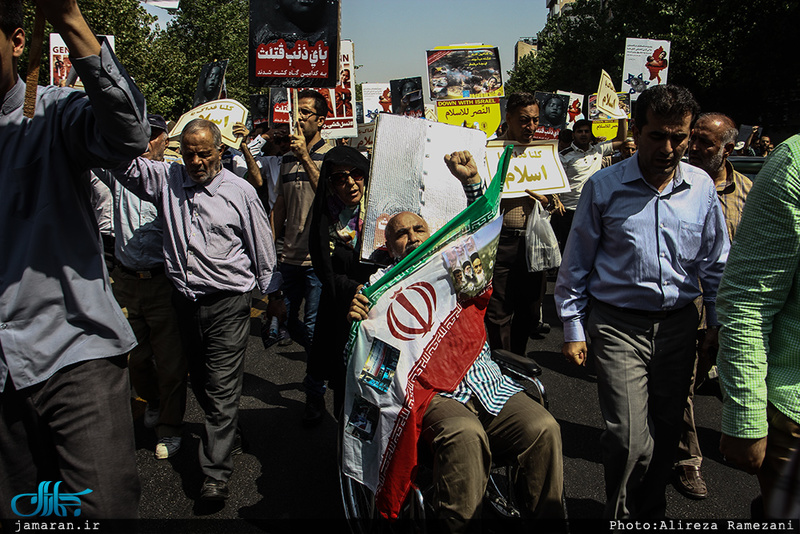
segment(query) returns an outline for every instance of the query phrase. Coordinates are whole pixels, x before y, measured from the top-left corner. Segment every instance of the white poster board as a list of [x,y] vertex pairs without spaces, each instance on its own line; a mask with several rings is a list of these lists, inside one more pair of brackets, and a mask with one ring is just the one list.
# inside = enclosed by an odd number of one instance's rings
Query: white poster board
[[496,169],[506,146],[510,145],[514,147],[506,176],[502,194],[504,198],[515,198],[527,196],[526,189],[542,194],[566,193],[570,191],[570,185],[558,154],[558,140],[542,140],[527,144],[521,144],[510,141],[490,141],[486,148],[486,161],[489,169]]
[[626,38],[625,54],[623,66],[621,91],[631,93],[631,100],[635,101],[640,93],[653,86],[667,83],[668,68],[670,59],[670,41],[632,38]]
[[383,83],[366,83],[362,84],[362,98],[364,114],[364,123],[370,123],[376,120],[379,113],[392,113],[391,100],[391,92],[389,82]]
[[467,203],[462,185],[449,171],[444,161],[444,156],[455,151],[469,150],[477,162],[481,178],[487,182],[490,176],[485,157],[486,135],[481,131],[429,121],[425,119],[386,114],[381,114],[377,121],[374,141],[360,258],[365,261],[380,262],[374,253],[385,245],[383,230],[390,217],[405,210],[418,214],[426,220],[432,234],[466,207]]

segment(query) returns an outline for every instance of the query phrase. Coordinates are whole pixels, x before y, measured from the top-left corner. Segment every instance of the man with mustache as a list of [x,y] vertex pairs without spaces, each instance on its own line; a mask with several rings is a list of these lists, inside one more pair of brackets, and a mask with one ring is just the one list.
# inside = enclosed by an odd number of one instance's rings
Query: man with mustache
[[213,122],[197,118],[187,124],[181,134],[181,149],[184,165],[153,161],[140,157],[125,168],[115,170],[115,175],[120,182],[140,197],[157,205],[164,218],[163,241],[166,273],[177,289],[172,298],[178,314],[182,342],[187,355],[192,388],[206,416],[205,430],[200,451],[200,466],[205,478],[200,491],[201,500],[226,500],[229,494],[228,482],[233,470],[232,453],[237,432],[238,406],[242,388],[245,350],[249,334],[250,294],[257,284],[262,293],[270,293],[269,314],[282,315],[282,299],[278,298],[281,278],[276,271],[276,256],[269,222],[262,204],[251,184],[222,168],[221,157],[223,148],[220,130]]
[[665,492],[681,430],[682,415],[696,354],[696,338],[685,333],[697,330],[699,317],[693,301],[702,293],[709,328],[705,350],[712,350],[717,341],[715,298],[729,248],[724,218],[714,184],[705,172],[680,161],[689,144],[691,129],[699,107],[689,91],[678,86],[660,85],[643,92],[638,99],[633,131],[639,149],[634,157],[600,171],[588,179],[579,200],[555,290],[556,307],[564,324],[564,356],[578,365],[585,365],[587,355],[586,332],[591,339],[598,380],[599,402],[606,426],[600,444],[603,451],[607,500],[605,516],[610,519],[662,519],[666,511]]
[[[720,113],[704,113],[697,120],[693,128],[688,150],[689,163],[707,172],[714,182],[727,227],[729,240],[733,240],[740,221],[746,198],[753,184],[748,177],[736,171],[727,159],[732,154],[738,133],[736,125],[730,117]],[[698,332],[698,347],[696,368],[689,389],[687,403],[684,412],[684,424],[675,464],[676,486],[679,491],[690,498],[701,499],[707,497],[707,486],[701,475],[700,468],[703,459],[695,426],[693,403],[696,376],[700,377],[697,383],[702,383],[712,365],[715,354],[703,353],[702,348],[708,328],[702,312]]]

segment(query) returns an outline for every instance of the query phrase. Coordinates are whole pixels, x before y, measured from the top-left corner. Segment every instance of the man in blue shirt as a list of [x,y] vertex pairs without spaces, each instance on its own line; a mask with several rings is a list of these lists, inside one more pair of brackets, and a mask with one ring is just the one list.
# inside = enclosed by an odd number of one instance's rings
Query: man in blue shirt
[[587,350],[585,328],[592,343],[598,379],[599,402],[607,427],[601,439],[604,462],[607,499],[606,517],[616,519],[651,519],[665,516],[665,491],[680,434],[683,408],[694,362],[695,336],[686,334],[696,330],[699,318],[693,300],[702,293],[709,327],[704,347],[710,351],[717,343],[716,294],[729,247],[724,217],[717,198],[714,183],[706,173],[680,161],[689,144],[691,126],[700,109],[688,89],[661,84],[644,92],[638,100],[633,130],[638,149],[636,156],[594,174],[585,185],[579,201],[555,291],[557,309],[564,324],[564,355],[576,364],[585,365]]
[[[26,85],[16,73],[25,42],[21,1],[5,0],[0,3],[0,145],[4,149],[0,164],[0,351],[0,518],[35,513],[38,483],[54,482],[48,487],[61,494],[78,494],[81,518],[137,518],[140,488],[136,467],[126,356],[137,341],[113,297],[103,259],[97,223],[89,199],[89,168],[115,165],[145,151],[150,133],[143,96],[105,43],[102,47],[81,14],[76,1],[37,0],[36,4],[69,47],[72,66],[84,82],[85,93],[63,88],[39,87],[32,119],[23,114]],[[70,502],[68,515],[79,513]]]

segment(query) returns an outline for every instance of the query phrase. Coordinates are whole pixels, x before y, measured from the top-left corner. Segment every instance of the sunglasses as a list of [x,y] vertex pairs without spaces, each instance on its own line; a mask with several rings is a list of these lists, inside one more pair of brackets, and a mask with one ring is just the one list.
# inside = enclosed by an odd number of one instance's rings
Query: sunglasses
[[329,181],[333,184],[338,186],[345,185],[350,177],[354,182],[358,182],[363,181],[365,174],[359,169],[355,168],[348,171],[340,171],[330,174]]

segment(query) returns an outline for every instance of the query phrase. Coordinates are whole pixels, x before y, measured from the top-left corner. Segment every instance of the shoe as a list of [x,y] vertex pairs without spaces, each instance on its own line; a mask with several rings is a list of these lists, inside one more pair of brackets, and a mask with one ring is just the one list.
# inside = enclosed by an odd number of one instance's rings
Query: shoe
[[160,439],[157,444],[155,451],[155,458],[161,460],[174,456],[180,448],[181,444],[181,436],[173,436],[171,437],[165,437]]
[[159,407],[152,407],[150,403],[148,403],[144,415],[143,419],[143,423],[146,428],[154,428],[158,423],[160,412]]
[[272,346],[280,340],[279,323],[277,317],[272,317],[269,324],[265,322],[262,323],[261,333],[262,341],[264,348],[268,350]]
[[292,339],[288,331],[285,327],[280,327],[278,336],[279,336],[278,346],[283,347],[288,346],[292,344]]
[[311,394],[307,394],[304,412],[302,418],[302,423],[306,426],[315,426],[321,422],[325,413],[325,403],[324,396],[315,395]]
[[699,466],[679,465],[675,467],[676,479],[676,489],[684,495],[693,499],[702,499],[706,498],[708,493],[706,484],[702,477]]
[[227,482],[217,480],[210,477],[206,477],[201,487],[200,496],[200,500],[215,501],[225,501],[229,496],[229,490]]

